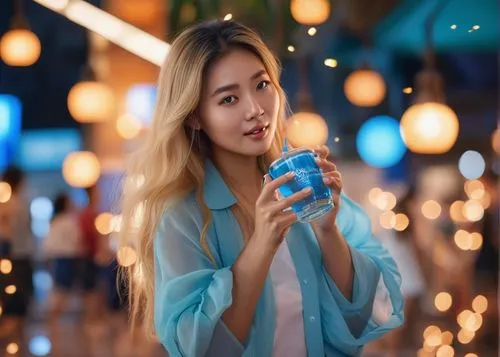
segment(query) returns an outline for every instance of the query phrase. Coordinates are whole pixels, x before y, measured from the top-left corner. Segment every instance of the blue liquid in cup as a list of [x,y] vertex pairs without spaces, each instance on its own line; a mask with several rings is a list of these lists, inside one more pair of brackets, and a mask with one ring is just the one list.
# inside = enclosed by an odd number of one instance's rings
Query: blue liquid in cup
[[307,187],[311,187],[313,191],[307,198],[294,204],[291,208],[296,214],[299,221],[309,222],[317,219],[332,209],[334,205],[333,203],[331,189],[323,183],[323,179],[321,171],[315,161],[315,155],[311,150],[305,149],[295,149],[282,154],[281,158],[273,162],[269,168],[269,174],[273,180],[291,171],[295,171],[295,177],[283,185],[278,189],[281,196],[286,197]]

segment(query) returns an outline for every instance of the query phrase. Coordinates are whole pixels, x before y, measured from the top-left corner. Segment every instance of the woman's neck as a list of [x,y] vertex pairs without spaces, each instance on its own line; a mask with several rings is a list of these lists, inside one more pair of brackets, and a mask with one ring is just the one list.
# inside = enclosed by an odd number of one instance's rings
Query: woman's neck
[[237,192],[248,200],[256,200],[261,190],[263,177],[263,173],[259,166],[257,157],[239,155],[228,152],[214,152],[213,157],[214,164],[216,165],[226,182],[232,190]]

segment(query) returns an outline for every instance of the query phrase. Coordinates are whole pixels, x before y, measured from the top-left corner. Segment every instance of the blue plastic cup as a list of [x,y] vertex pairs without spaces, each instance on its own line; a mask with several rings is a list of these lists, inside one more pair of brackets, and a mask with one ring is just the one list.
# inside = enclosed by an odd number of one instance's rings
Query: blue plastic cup
[[289,151],[283,153],[281,158],[274,161],[270,166],[268,172],[273,180],[291,171],[295,173],[294,178],[287,182],[278,189],[279,193],[282,197],[287,197],[307,187],[311,187],[313,191],[307,198],[294,204],[291,208],[296,214],[299,221],[310,222],[319,218],[332,209],[334,206],[331,189],[324,184],[321,170],[315,161],[317,155],[309,149],[302,148]]

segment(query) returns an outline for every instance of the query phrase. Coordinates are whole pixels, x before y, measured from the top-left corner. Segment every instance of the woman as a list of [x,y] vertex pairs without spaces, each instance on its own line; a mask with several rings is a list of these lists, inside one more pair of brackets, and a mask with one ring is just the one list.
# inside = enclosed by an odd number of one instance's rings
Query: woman
[[54,201],[53,208],[54,206],[53,215],[48,234],[44,240],[43,245],[44,256],[48,259],[51,264],[54,286],[54,290],[52,296],[53,309],[51,318],[55,321],[60,316],[68,301],[70,294],[75,286],[78,276],[78,266],[82,253],[81,244],[81,231],[78,224],[78,220],[69,198],[66,194],[59,194]]
[[388,231],[382,241],[397,264],[402,280],[401,290],[405,300],[405,316],[407,320],[403,327],[389,334],[388,339],[390,348],[389,355],[395,357],[404,354],[403,349],[408,347],[412,348],[416,345],[414,339],[416,332],[416,326],[414,322],[418,316],[420,300],[424,295],[426,291],[426,284],[419,260],[418,241],[418,231],[415,227],[418,218],[415,212],[420,208],[417,201],[417,196],[416,187],[410,186],[407,192],[403,195],[394,209],[394,212],[404,214],[409,218],[409,224],[406,229],[400,232],[394,230]]
[[[268,165],[281,154],[286,103],[285,94],[279,83],[279,65],[256,33],[235,22],[213,20],[184,31],[173,43],[160,74],[157,106],[154,122],[143,147],[132,157],[128,172],[130,183],[124,191],[122,238],[126,244],[136,245],[138,259],[130,271],[132,315],[143,319],[146,329],[155,334],[171,356],[341,356],[358,354],[365,343],[400,325],[402,321],[402,298],[399,290],[400,280],[394,261],[371,235],[369,220],[363,211],[344,195],[340,204],[341,177],[333,164],[323,159],[329,153],[325,146],[318,149],[327,184],[335,191],[336,208],[315,224],[297,223],[295,215],[286,209],[309,194],[306,190],[277,202],[274,191],[292,176],[262,180]],[[373,298],[381,274],[391,293],[395,311],[387,322],[380,325],[370,318]]]

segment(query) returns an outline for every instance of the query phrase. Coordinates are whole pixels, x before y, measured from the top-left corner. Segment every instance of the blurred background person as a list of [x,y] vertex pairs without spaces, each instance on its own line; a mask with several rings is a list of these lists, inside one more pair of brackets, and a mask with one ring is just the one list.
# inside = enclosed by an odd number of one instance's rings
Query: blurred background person
[[[143,346],[158,346],[157,342],[133,343],[128,330],[126,293],[117,298],[116,269],[137,264],[135,246],[125,250],[113,244],[112,238],[120,229],[120,212],[113,211],[113,193],[124,173],[127,154],[142,144],[151,126],[152,115],[158,95],[156,80],[172,39],[185,28],[205,19],[235,19],[259,31],[283,66],[281,82],[293,111],[287,122],[287,138],[296,146],[327,144],[341,172],[346,172],[345,192],[363,205],[371,217],[376,236],[397,244],[405,240],[384,220],[395,208],[409,182],[418,187],[411,224],[411,237],[426,285],[414,320],[415,345],[399,344],[400,357],[463,356],[498,357],[498,263],[498,192],[495,181],[500,171],[500,132],[498,128],[499,66],[498,44],[500,3],[495,0],[463,1],[365,0],[345,1],[321,0],[200,0],[36,0],[30,1],[0,0],[0,173],[0,274],[0,354],[49,356],[57,344],[61,356],[163,357],[161,349],[151,353]],[[70,311],[58,320],[58,334],[49,336],[46,303],[53,284],[40,251],[49,230],[55,196],[65,191],[80,211],[74,211],[82,230],[82,256]],[[382,357],[390,352],[388,343],[381,347],[368,343],[362,357]],[[15,182],[2,175],[14,167],[23,174],[21,188],[10,194]],[[21,201],[15,232],[8,223],[16,201]],[[487,193],[480,197],[480,188],[472,197],[463,185],[480,187],[479,180]],[[90,205],[87,192],[96,185],[100,192]],[[466,323],[458,317],[473,312],[480,315]],[[28,25],[26,31],[17,28],[19,18]],[[94,322],[81,324],[81,311],[87,311],[85,320]],[[110,29],[124,29],[117,38]],[[391,303],[382,299],[388,310]]]
[[[14,331],[16,336],[22,341],[24,340],[24,331],[26,323],[26,318],[29,313],[30,304],[33,291],[33,257],[35,245],[31,231],[29,208],[27,200],[27,184],[24,172],[16,166],[10,166],[3,172],[1,181],[9,185],[11,189],[11,195],[8,201],[0,204],[0,253],[2,260],[1,290],[0,294],[3,312],[7,319],[6,324]],[[15,286],[15,294],[8,294],[5,290],[7,286]]]
[[83,254],[82,245],[82,234],[74,207],[69,198],[65,193],[61,193],[54,199],[54,210],[48,235],[44,238],[43,248],[44,256],[48,260],[53,281],[54,284],[49,305],[51,311],[50,318],[55,324],[63,312],[67,310],[69,301],[78,281],[78,269],[80,260]]
[[405,321],[403,326],[392,332],[387,336],[388,348],[388,355],[394,357],[401,356],[404,352],[412,349],[416,344],[418,314],[420,309],[419,305],[426,292],[426,284],[419,260],[420,251],[419,253],[418,241],[416,236],[417,232],[415,228],[416,212],[418,213],[418,203],[416,195],[416,188],[411,185],[400,199],[394,209],[394,214],[403,214],[408,218],[409,222],[406,228],[402,230],[391,230],[384,233],[380,234],[381,240],[394,259],[398,267],[402,280],[401,290],[405,300]]
[[100,213],[99,208],[100,198],[99,191],[97,186],[90,186],[86,191],[88,198],[88,203],[79,213],[79,224],[82,234],[82,246],[83,252],[81,270],[82,285],[84,293],[84,308],[87,321],[93,321],[99,319],[103,311],[104,302],[102,293],[97,288],[101,270],[98,261],[99,255],[104,247],[101,236],[96,227],[96,219]]
[[486,344],[498,349],[499,343],[499,321],[498,298],[499,272],[500,267],[499,262],[500,228],[500,214],[498,197],[499,187],[498,175],[490,170],[488,170],[481,180],[485,187],[485,195],[488,195],[490,199],[490,204],[484,213],[484,218],[479,230],[483,238],[483,243],[478,253],[475,263],[474,278],[475,292],[486,297],[488,306],[485,316],[485,326],[483,331],[481,331],[478,343]]

